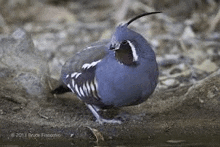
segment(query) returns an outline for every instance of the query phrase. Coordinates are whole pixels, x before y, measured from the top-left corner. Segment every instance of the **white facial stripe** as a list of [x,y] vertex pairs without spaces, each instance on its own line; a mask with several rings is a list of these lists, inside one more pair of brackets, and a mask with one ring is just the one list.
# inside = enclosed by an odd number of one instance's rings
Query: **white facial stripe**
[[99,61],[95,61],[91,63],[87,63],[83,64],[82,68],[85,69],[90,69],[88,68],[93,67],[97,65],[101,60],[97,60]]
[[128,40],[127,40],[131,48],[133,57],[133,61],[137,61],[138,60],[138,56],[135,48],[133,44]]

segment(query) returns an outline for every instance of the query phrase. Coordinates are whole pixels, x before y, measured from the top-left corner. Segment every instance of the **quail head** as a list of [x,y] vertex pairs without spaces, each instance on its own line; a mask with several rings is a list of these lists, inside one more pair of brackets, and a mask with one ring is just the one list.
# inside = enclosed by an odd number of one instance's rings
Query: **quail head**
[[71,91],[77,95],[79,99],[83,101],[91,111],[99,123],[121,123],[121,121],[113,119],[105,119],[100,116],[98,112],[99,109],[105,109],[114,107],[118,107],[136,105],[141,103],[148,99],[148,98],[153,92],[157,84],[158,74],[158,68],[154,51],[143,36],[127,27],[127,26],[137,19],[143,16],[161,12],[153,12],[151,13],[145,13],[137,16],[126,23],[118,26],[115,31],[110,40],[95,43],[81,51],[77,53],[64,64],[61,73],[61,80],[64,84],[56,89],[52,92],[57,94]]

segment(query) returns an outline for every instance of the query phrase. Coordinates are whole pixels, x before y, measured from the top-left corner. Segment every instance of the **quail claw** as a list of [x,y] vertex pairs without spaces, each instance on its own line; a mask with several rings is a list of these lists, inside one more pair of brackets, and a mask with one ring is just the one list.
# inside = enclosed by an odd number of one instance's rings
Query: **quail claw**
[[123,123],[119,120],[113,119],[105,119],[100,116],[97,111],[97,108],[95,106],[88,104],[86,104],[87,106],[91,111],[96,118],[97,119],[96,122],[98,122],[100,124],[106,123],[111,124],[120,124]]

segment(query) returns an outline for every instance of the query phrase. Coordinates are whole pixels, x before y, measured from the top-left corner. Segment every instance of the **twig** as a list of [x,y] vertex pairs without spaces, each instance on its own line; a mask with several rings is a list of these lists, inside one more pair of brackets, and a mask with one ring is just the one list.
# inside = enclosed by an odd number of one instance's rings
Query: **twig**
[[50,118],[40,113],[41,109],[41,107],[37,114],[41,117],[45,119],[49,119]]

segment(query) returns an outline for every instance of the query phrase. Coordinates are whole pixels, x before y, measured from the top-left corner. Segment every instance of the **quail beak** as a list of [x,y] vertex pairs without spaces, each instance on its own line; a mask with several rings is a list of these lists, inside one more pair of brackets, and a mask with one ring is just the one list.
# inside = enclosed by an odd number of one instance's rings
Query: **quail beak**
[[120,43],[115,43],[110,45],[110,50],[116,51],[117,50],[120,48]]

